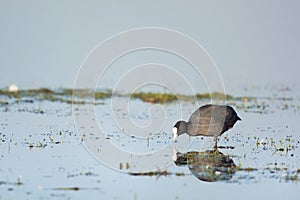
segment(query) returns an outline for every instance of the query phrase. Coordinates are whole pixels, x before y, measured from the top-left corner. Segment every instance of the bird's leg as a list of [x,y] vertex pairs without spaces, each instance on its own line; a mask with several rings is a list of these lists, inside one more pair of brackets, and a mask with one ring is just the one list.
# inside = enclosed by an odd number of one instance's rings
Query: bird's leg
[[214,149],[215,151],[218,150],[217,143],[217,136],[218,138],[217,134],[215,137],[214,135]]

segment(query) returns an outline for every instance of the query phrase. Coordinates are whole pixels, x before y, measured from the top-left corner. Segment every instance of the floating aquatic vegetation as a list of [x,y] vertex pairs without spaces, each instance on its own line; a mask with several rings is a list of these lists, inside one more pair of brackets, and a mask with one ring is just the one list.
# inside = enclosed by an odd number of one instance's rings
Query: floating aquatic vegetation
[[7,101],[0,101],[0,106],[10,105],[9,104],[9,102]]
[[79,176],[98,176],[98,175],[93,173],[89,171],[83,173],[81,172],[77,174],[71,174],[67,176],[67,178],[71,178]]
[[241,166],[237,166],[236,169],[238,171],[242,171],[251,172],[259,170],[257,168],[249,167],[242,168]]
[[21,180],[21,176],[18,176],[17,181],[16,182],[12,182],[0,181],[0,186],[3,185],[11,185],[20,186],[24,184]]
[[74,190],[72,191],[77,191],[81,189],[78,187],[59,187],[57,188],[53,188],[53,190],[59,190],[70,191]]
[[100,190],[100,188],[91,188],[85,187],[87,188],[82,187],[78,187],[77,186],[73,187],[62,187],[50,188],[53,190],[68,191],[72,191],[87,190]]
[[[179,99],[179,98],[182,100],[189,101],[195,97],[195,96],[192,96],[177,94],[178,95],[166,93],[157,93],[147,92],[149,93],[142,92],[138,92],[140,93],[135,93],[131,94],[131,98],[136,98],[141,100],[145,102],[154,103],[167,103],[175,101]],[[230,100],[234,98],[230,95],[225,94],[218,92],[214,92],[212,93],[196,94],[196,97],[198,99],[225,99]]]
[[179,176],[183,176],[187,175],[184,173],[180,173],[176,172],[177,173],[170,172],[166,170],[161,171],[159,170],[155,171],[143,172],[130,172],[129,174],[133,176],[159,176],[157,177],[162,176],[167,176],[172,175]]
[[199,99],[217,99],[232,100],[234,99],[234,97],[230,95],[219,92],[215,92],[211,93],[197,94],[196,93],[196,97]]
[[145,102],[154,103],[165,103],[175,101],[177,100],[177,96],[173,94],[163,93],[154,93],[148,92],[150,93],[139,92],[141,93],[135,93],[131,94],[131,98],[134,98],[139,99]]
[[238,109],[242,109],[246,111],[261,114],[267,114],[273,112],[270,108],[270,105],[265,102],[272,100],[280,102],[277,106],[284,107],[285,110],[292,109],[297,113],[298,110],[296,105],[283,106],[287,103],[280,104],[283,102],[294,100],[292,98],[280,97],[255,97],[247,96],[237,97],[219,92],[205,93],[193,95],[189,95],[154,92],[139,92],[128,94],[123,94],[109,90],[100,90],[102,91],[83,89],[59,89],[53,90],[46,88],[37,89],[19,90],[17,93],[6,90],[0,90],[0,96],[7,97],[14,100],[14,102],[10,102],[6,100],[1,100],[0,105],[4,106],[13,103],[21,103],[19,102],[33,103],[36,101],[47,101],[81,105],[82,104],[91,104],[98,105],[104,103],[98,101],[113,97],[120,97],[138,99],[147,103],[155,103],[164,104],[174,102],[178,100],[187,102],[192,101],[196,98],[199,100],[207,100],[211,99],[216,100],[225,100],[228,105],[234,106]]
[[284,177],[286,181],[299,181],[299,177],[298,174],[293,174],[295,175],[290,175],[284,176]]

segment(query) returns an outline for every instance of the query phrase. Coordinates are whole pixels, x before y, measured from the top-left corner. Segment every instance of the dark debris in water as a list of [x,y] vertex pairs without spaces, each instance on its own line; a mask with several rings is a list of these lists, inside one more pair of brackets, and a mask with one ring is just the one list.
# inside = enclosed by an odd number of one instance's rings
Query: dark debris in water
[[93,173],[89,171],[88,172],[82,173],[83,172],[76,174],[71,174],[67,176],[67,178],[71,178],[79,176],[98,176],[98,175]]
[[259,169],[250,167],[243,168],[241,167],[237,167],[236,170],[238,171],[242,171],[251,172],[256,171]]
[[86,188],[80,187],[74,186],[76,187],[62,187],[52,188],[52,190],[68,191],[72,191],[87,190],[100,190],[100,188]]
[[[77,135],[75,134],[72,133],[74,132],[67,130],[58,130],[60,131],[46,133],[40,134],[39,133],[35,134],[29,134],[28,137],[24,138],[21,143],[22,144],[27,147],[31,150],[35,148],[44,148],[48,147],[53,148],[54,146],[61,145],[68,143],[70,143],[70,142],[67,137],[77,137]],[[5,135],[0,133],[0,141],[2,137],[4,142],[7,141],[7,138],[5,138]],[[40,139],[35,138],[38,136],[43,136],[38,138]],[[10,140],[10,144],[12,141],[13,140]]]
[[219,149],[234,149],[236,147],[232,146],[218,146]]
[[159,170],[157,171],[141,172],[130,172],[129,174],[133,176],[158,176],[156,177],[163,176],[167,176],[171,175],[180,176],[184,176],[187,174],[183,173],[176,173],[170,172],[166,170],[161,171]]
[[71,191],[77,191],[81,189],[78,187],[59,187],[57,188],[53,188],[53,190],[58,190]]
[[25,183],[21,182],[21,177],[18,177],[16,182],[10,182],[0,181],[0,186],[3,185],[9,185],[20,186],[24,184]]

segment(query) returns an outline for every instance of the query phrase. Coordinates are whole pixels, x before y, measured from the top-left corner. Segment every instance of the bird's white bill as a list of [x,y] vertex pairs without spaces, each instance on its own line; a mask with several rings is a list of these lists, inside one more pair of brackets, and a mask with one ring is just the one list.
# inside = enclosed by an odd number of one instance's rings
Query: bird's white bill
[[175,147],[175,145],[173,148],[173,152],[172,159],[174,162],[177,161],[177,151]]
[[175,141],[178,136],[177,132],[177,128],[175,127],[174,126],[172,130],[173,132],[173,141]]

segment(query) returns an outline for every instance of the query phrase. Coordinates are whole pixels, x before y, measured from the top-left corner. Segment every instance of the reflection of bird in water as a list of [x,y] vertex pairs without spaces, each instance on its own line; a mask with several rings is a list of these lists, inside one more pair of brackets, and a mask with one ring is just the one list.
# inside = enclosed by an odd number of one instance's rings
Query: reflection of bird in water
[[175,124],[173,128],[174,140],[180,135],[186,133],[190,136],[201,136],[199,135],[208,136],[214,136],[214,149],[217,149],[217,137],[234,126],[235,123],[240,119],[237,114],[232,107],[228,106],[212,105],[206,105],[197,109],[190,117],[188,122],[183,121],[179,121]]
[[195,151],[184,153],[178,153],[175,149],[174,153],[173,158],[174,163],[179,166],[184,165],[188,165],[189,169],[195,177],[203,181],[212,182],[230,180],[233,176],[235,172],[236,165],[230,157],[225,155],[217,150],[215,151],[195,152]]

